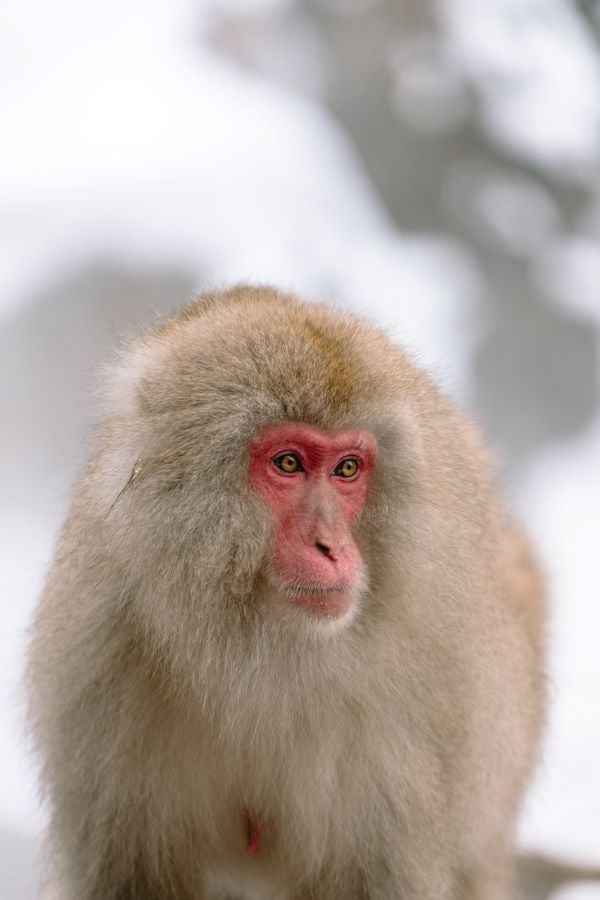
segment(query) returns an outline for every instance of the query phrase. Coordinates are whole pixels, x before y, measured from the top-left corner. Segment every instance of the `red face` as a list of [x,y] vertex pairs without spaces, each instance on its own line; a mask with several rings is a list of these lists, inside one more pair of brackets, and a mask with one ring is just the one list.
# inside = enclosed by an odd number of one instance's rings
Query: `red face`
[[338,619],[350,610],[361,576],[361,560],[353,534],[353,522],[365,503],[377,453],[376,439],[367,430],[331,434],[304,424],[284,424],[266,427],[251,447],[251,483],[267,503],[277,522],[276,540],[272,563],[275,574],[290,602],[318,616]]

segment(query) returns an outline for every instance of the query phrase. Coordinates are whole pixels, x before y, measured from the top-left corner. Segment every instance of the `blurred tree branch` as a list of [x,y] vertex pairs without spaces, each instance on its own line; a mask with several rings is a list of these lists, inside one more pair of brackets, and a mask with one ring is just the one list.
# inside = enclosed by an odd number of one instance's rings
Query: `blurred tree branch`
[[575,5],[585,22],[596,42],[600,45],[600,0],[575,0]]
[[[585,231],[585,216],[596,199],[600,158],[591,163],[586,177],[577,162],[560,162],[560,148],[552,164],[530,152],[527,144],[503,139],[489,124],[493,101],[502,102],[502,89],[516,90],[520,68],[502,85],[506,73],[482,75],[461,62],[461,52],[444,21],[444,0],[383,0],[345,5],[344,0],[305,0],[250,25],[243,17],[237,22],[236,39],[228,51],[251,66],[278,78],[307,27],[327,76],[317,96],[341,123],[390,217],[403,234],[443,236],[461,248],[477,272],[481,286],[480,300],[492,323],[475,359],[473,406],[489,425],[489,439],[505,448],[515,470],[543,443],[576,433],[588,422],[597,401],[597,341],[587,322],[573,318],[565,307],[552,302],[533,274],[547,243],[575,240]],[[527,210],[526,191],[545,200],[549,221],[535,239],[518,244]],[[489,198],[506,184],[522,204],[511,216],[517,231],[506,241],[494,227],[503,216],[504,234],[512,228],[510,217]],[[573,13],[594,36],[594,49],[600,45],[598,0],[574,0]],[[530,127],[539,127],[552,96],[539,94]],[[294,88],[310,92],[304,64],[295,74]],[[277,46],[278,73],[267,67],[265,48]],[[561,417],[556,416],[555,398],[561,396]],[[262,28],[269,39],[256,40]]]

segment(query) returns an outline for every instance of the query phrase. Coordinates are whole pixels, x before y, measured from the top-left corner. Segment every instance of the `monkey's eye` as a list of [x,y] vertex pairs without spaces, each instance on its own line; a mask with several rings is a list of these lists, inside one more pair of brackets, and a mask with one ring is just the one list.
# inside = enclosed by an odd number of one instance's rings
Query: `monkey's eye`
[[292,474],[297,472],[304,471],[299,457],[294,453],[287,453],[276,457],[273,461],[274,465],[287,474]]
[[358,474],[359,468],[359,463],[357,459],[353,458],[346,458],[340,462],[334,471],[334,474],[347,480],[352,479]]

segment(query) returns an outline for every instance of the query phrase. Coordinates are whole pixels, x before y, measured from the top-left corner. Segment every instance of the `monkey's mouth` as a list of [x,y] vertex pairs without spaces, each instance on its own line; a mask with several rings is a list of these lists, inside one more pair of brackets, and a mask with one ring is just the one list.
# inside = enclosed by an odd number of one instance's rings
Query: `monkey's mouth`
[[342,585],[322,586],[318,585],[286,587],[286,593],[287,597],[293,605],[300,607],[317,616],[327,618],[339,618],[345,615],[351,607],[353,600],[353,592],[350,586]]

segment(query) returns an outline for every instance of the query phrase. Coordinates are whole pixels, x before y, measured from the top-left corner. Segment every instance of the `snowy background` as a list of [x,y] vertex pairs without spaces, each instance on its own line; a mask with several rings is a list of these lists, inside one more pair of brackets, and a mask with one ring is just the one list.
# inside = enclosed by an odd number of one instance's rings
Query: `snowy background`
[[[43,814],[36,800],[34,772],[23,738],[20,683],[27,627],[85,444],[96,366],[121,334],[205,288],[243,280],[266,281],[365,313],[390,329],[480,421],[498,458],[506,493],[534,536],[549,575],[552,609],[551,658],[553,708],[544,762],[523,816],[522,843],[577,861],[600,861],[600,12],[596,0],[135,0],[3,0],[0,16],[0,710],[0,898],[7,900],[34,898]],[[563,889],[560,900],[599,897],[598,887]]]

